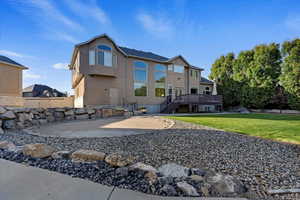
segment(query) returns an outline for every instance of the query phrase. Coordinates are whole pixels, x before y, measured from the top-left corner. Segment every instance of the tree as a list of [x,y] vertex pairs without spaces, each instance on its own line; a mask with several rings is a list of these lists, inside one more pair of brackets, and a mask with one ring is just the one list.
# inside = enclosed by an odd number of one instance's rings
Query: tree
[[296,109],[300,110],[300,39],[296,39],[292,41],[287,41],[283,43],[282,48],[282,54],[284,58],[284,61],[282,67],[282,73],[280,77],[280,82],[283,87],[288,94],[288,101],[289,105],[292,109]]
[[233,79],[233,66],[235,58],[233,53],[229,53],[225,56],[222,56],[216,60],[212,66],[211,73],[209,77],[216,82],[217,86],[218,94],[219,94],[223,95],[223,99],[224,107],[239,105],[238,91],[238,87],[236,83]]

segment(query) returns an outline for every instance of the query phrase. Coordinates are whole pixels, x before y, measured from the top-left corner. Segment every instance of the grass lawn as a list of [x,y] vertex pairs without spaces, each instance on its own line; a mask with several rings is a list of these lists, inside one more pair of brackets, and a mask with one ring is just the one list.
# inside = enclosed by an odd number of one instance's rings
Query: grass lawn
[[300,144],[300,115],[267,114],[217,114],[215,115],[208,115],[186,116],[168,116],[168,118],[202,125],[224,130],[229,132],[233,132],[270,139],[275,140],[292,143]]

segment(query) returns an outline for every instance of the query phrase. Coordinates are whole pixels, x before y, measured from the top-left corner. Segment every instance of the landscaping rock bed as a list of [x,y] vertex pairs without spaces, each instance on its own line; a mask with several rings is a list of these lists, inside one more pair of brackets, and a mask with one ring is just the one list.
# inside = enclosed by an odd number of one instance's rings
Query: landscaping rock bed
[[[300,146],[284,143],[276,142],[248,136],[220,131],[188,123],[175,121],[177,122],[171,129],[150,131],[146,134],[119,137],[101,138],[70,138],[48,137],[35,136],[22,132],[12,132],[4,134],[0,134],[0,140],[6,140],[12,142],[17,145],[22,145],[34,143],[42,143],[47,144],[61,151],[75,151],[81,149],[86,149],[99,151],[108,154],[119,152],[130,152],[137,162],[141,162],[153,166],[157,171],[163,164],[175,163],[184,167],[200,169],[206,171],[211,171],[225,175],[229,175],[236,178],[251,191],[254,191],[253,197],[248,199],[262,199],[271,200],[275,199],[288,200],[297,199],[297,194],[292,194],[272,195],[266,192],[270,189],[300,188]],[[173,183],[170,185],[162,185],[154,191],[164,191],[169,194],[178,194],[176,185]],[[37,159],[39,162],[63,162],[72,163],[65,166],[71,165],[80,166],[84,164],[80,163],[74,163],[70,160],[63,160],[49,158],[44,161]],[[121,167],[115,168],[108,168],[118,174],[127,174],[126,169]],[[201,180],[202,178],[200,170],[198,176],[191,175],[189,179]],[[6,159],[12,159],[11,153],[4,153],[8,155],[3,156],[3,150],[0,156]],[[210,192],[207,188],[203,187],[200,191],[204,194]],[[155,175],[148,173],[147,177],[155,181]],[[125,186],[120,183],[120,187],[130,187],[133,189],[139,186]],[[109,182],[107,177],[102,183]],[[191,182],[184,180],[189,184],[195,187]],[[142,178],[147,184],[148,179]],[[101,163],[107,163],[104,161],[98,161]],[[169,177],[167,180],[161,179],[161,181],[168,181]],[[148,188],[149,184],[144,186]]]
[[[134,163],[133,157],[127,154],[121,153],[114,153],[107,155],[104,153],[91,150],[87,150],[81,149],[74,152],[64,151],[57,151],[51,146],[44,144],[27,144],[22,147],[16,147],[13,143],[6,141],[0,141],[0,158],[50,170],[55,171],[75,177],[87,179],[95,182],[118,187],[140,191],[146,193],[167,196],[191,196],[195,197],[204,196],[212,196],[233,197],[245,195],[248,189],[238,180],[231,176],[200,169],[192,169],[174,164],[167,164],[162,166],[157,170],[152,166],[141,163]],[[177,170],[185,172],[183,173],[178,173]]]

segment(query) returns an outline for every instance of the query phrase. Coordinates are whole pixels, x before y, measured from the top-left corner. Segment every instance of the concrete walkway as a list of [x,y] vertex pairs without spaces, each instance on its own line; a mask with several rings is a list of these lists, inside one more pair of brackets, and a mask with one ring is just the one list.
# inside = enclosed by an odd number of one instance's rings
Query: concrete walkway
[[244,199],[220,198],[194,198],[172,197],[164,197],[154,196],[128,190],[114,188],[95,183],[85,180],[76,178],[42,169],[31,167],[0,159],[0,199],[7,200],[82,200],[86,199],[91,200],[184,200],[182,199],[191,200],[246,200]]
[[40,128],[36,128],[30,131],[29,133],[42,136],[50,136],[71,138],[76,137],[111,137],[131,135],[139,134],[143,134],[149,131],[153,130],[164,129],[169,128],[169,124],[164,122],[167,120],[159,117],[151,116],[136,116],[128,118],[120,117],[105,118],[94,120],[84,120],[74,121],[59,123],[55,123],[42,126]]

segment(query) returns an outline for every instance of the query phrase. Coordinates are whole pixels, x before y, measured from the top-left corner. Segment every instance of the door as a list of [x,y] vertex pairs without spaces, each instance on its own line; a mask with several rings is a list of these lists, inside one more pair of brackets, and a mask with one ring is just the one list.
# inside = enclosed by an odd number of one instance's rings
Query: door
[[109,90],[110,104],[113,105],[118,105],[119,103],[119,92],[117,88],[110,88]]

